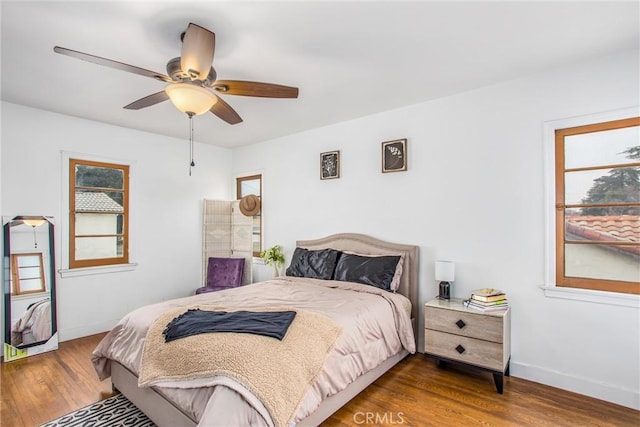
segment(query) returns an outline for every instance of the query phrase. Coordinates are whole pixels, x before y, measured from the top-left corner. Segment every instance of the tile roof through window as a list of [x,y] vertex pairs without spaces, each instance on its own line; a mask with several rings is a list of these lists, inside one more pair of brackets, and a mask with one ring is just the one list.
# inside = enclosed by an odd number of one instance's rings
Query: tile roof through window
[[106,194],[101,192],[76,192],[76,212],[95,212],[118,213],[124,212],[123,207]]
[[[616,241],[623,242],[640,243],[640,215],[622,215],[590,216],[572,215],[566,217],[566,231],[573,235],[587,240],[604,242],[603,243]],[[634,253],[640,256],[640,246],[628,246],[619,248],[626,252]]]

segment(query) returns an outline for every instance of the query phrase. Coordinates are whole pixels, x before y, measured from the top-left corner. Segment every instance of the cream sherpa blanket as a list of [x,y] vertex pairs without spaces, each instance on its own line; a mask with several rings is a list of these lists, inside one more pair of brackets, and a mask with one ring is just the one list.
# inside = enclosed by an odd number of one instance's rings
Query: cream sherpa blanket
[[[223,308],[198,305],[169,311],[158,317],[149,329],[144,345],[138,386],[148,387],[161,383],[166,387],[168,381],[181,381],[222,375],[233,378],[253,393],[269,411],[273,422],[277,426],[286,426],[291,422],[308,389],[317,376],[341,332],[341,327],[329,318],[321,314],[289,307],[262,309],[252,311],[275,311],[292,310],[298,312],[282,341],[260,335],[237,333],[206,333],[188,337],[165,343],[162,333],[171,320],[190,309],[197,308],[204,310],[219,310]],[[224,308],[225,311],[237,311],[233,309]]]

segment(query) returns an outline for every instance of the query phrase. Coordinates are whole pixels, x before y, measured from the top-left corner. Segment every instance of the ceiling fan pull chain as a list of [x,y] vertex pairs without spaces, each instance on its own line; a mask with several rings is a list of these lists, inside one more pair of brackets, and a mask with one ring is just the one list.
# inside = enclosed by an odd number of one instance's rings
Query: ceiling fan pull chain
[[191,149],[190,147],[191,155],[191,161],[190,166],[193,167],[195,166],[194,157],[194,148],[193,129],[193,120],[191,117]]
[[189,116],[190,130],[190,161],[189,172],[189,176],[191,176],[191,168],[195,166],[194,157],[194,152],[193,131],[193,114],[188,114]]
[[36,248],[37,250],[38,246],[36,231],[36,227],[35,226],[31,227],[33,228],[34,238],[34,248]]

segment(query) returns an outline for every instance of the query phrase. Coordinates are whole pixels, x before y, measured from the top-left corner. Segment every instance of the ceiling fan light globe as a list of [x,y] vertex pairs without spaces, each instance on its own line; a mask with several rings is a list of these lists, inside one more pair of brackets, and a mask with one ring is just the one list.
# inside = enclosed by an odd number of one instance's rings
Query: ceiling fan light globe
[[187,83],[182,82],[168,85],[165,89],[166,94],[177,109],[184,113],[196,115],[200,115],[208,112],[217,101],[217,96],[207,89],[195,84]]
[[23,221],[26,225],[36,228],[34,227],[38,227],[46,222],[46,220],[42,218],[30,218],[26,219],[23,219]]

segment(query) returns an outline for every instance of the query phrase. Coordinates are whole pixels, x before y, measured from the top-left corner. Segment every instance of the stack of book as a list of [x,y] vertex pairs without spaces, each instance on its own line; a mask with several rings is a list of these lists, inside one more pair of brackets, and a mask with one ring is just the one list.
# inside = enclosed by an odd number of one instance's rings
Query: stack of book
[[500,290],[491,288],[481,288],[473,291],[470,298],[465,301],[465,306],[469,308],[485,312],[503,310],[509,307],[505,292]]

